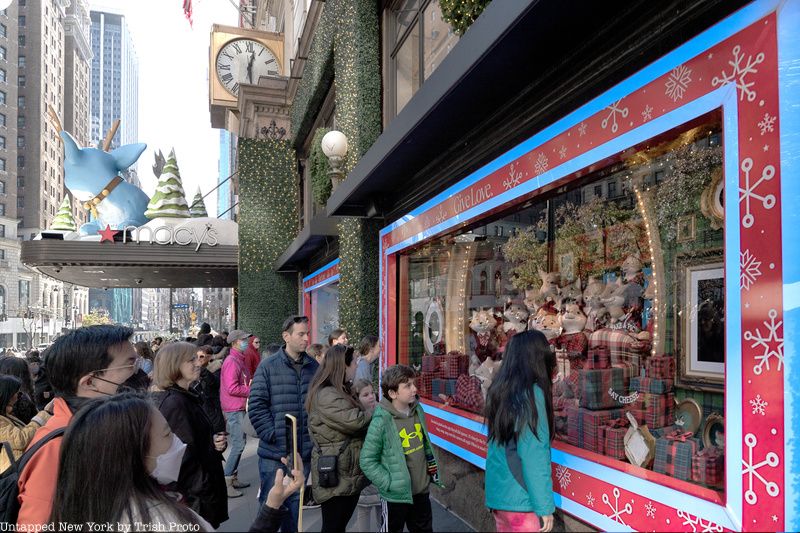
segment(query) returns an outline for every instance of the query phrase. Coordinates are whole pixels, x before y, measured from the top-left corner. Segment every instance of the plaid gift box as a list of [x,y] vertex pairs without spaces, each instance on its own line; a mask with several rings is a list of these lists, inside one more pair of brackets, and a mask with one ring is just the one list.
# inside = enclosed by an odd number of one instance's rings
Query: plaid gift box
[[675,478],[687,481],[691,479],[692,473],[693,458],[699,447],[699,441],[693,437],[691,432],[682,433],[674,432],[657,439],[654,466],[654,471],[665,474]]
[[578,400],[573,398],[569,398],[562,396],[553,399],[553,406],[554,410],[564,410],[570,406],[579,406]]
[[674,422],[674,393],[660,394],[640,393],[641,402],[645,410],[645,424],[650,428],[658,428],[670,425]]
[[723,485],[724,479],[724,456],[716,447],[702,449],[694,455],[692,461],[692,481],[712,487],[718,487]]
[[442,374],[445,379],[457,379],[460,375],[468,373],[469,365],[469,360],[468,356],[459,352],[450,352],[445,355],[440,357],[439,363]]
[[436,399],[438,398],[439,394],[443,394],[447,396],[454,396],[456,392],[457,379],[432,379],[432,390],[433,398]]
[[419,396],[427,398],[432,398],[432,382],[434,378],[434,373],[430,372],[427,372],[417,376],[416,381]]
[[480,379],[475,376],[469,376],[463,373],[456,381],[456,390],[454,398],[454,405],[476,413],[481,413],[484,408],[484,400],[482,392]]
[[633,377],[630,384],[631,389],[642,393],[663,394],[673,392],[674,388],[674,381],[671,379],[659,379],[647,377]]
[[640,368],[637,363],[629,362],[616,362],[611,365],[614,368],[621,368],[623,371],[623,380],[626,391],[629,387],[630,381],[633,377],[635,377],[639,375]]
[[606,369],[611,367],[610,350],[605,346],[596,346],[588,350],[587,360],[585,366],[588,369]]
[[617,407],[621,404],[608,392],[612,390],[618,394],[624,393],[623,370],[618,368],[608,368],[606,369],[584,369],[579,371],[580,406],[591,409],[604,409]]
[[568,424],[567,409],[555,409],[554,412],[554,421],[556,436],[556,438],[566,437],[568,433]]
[[645,410],[638,407],[639,404],[632,404],[632,406],[626,407],[624,408],[626,412],[630,412],[638,424],[645,425]]
[[439,367],[439,361],[440,357],[430,355],[426,355],[422,357],[422,364],[421,369],[423,373],[429,373],[436,372]]
[[608,421],[604,430],[604,455],[620,460],[626,460],[624,438],[628,430],[629,422],[625,417]]
[[641,362],[640,358],[649,351],[650,347],[649,341],[642,341],[623,331],[607,329],[601,329],[593,332],[590,336],[589,344],[594,347],[599,346],[606,346],[610,351],[610,355],[611,363],[622,362],[633,362],[641,367]]
[[622,417],[624,413],[622,409],[595,410],[591,410],[579,407],[569,406],[566,408],[567,414],[567,418],[568,442],[573,445],[589,451],[597,452],[599,448],[602,452],[601,428],[610,420]]
[[674,357],[661,355],[663,356],[652,356],[646,360],[645,372],[647,377],[657,379],[674,379],[675,373],[675,361]]

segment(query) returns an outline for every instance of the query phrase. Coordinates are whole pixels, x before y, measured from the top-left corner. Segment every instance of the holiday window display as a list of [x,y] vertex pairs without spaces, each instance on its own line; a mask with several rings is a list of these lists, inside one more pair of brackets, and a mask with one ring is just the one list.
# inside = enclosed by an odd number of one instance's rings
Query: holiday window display
[[[720,116],[711,113],[704,124],[675,133],[673,137],[626,152],[629,156],[583,180],[577,188],[549,197],[488,224],[454,236],[443,237],[408,255],[409,295],[427,287],[427,292],[399,305],[411,324],[417,311],[442,306],[439,344],[427,343],[419,368],[422,397],[467,414],[481,415],[487,393],[511,337],[529,329],[541,330],[556,353],[558,363],[553,390],[556,439],[587,452],[646,468],[721,491],[718,467],[723,448],[694,457],[705,448],[697,433],[687,437],[675,402],[699,391],[680,387],[678,360],[686,356],[682,335],[687,317],[697,316],[703,302],[683,297],[679,287],[685,284],[685,265],[717,261],[723,247],[720,222],[706,219],[700,210],[701,194],[719,171]],[[695,216],[695,240],[678,239],[672,225],[690,213]],[[661,191],[690,182],[689,192]],[[703,327],[696,327],[697,345],[703,347]],[[681,196],[673,205],[663,204],[662,199]],[[722,390],[702,393],[722,399]]]

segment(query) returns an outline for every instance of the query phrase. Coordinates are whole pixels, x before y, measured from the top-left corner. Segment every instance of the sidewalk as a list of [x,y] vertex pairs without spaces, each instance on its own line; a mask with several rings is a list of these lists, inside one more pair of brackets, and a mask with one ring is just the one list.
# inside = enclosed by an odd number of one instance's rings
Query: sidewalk
[[[248,438],[246,447],[239,466],[239,480],[251,483],[250,488],[242,489],[244,496],[229,499],[229,520],[221,525],[218,531],[225,532],[235,532],[248,531],[251,524],[257,514],[259,506],[257,499],[259,483],[257,448],[258,443],[256,439]],[[470,532],[474,530],[456,516],[449,512],[436,501],[432,500],[434,532]],[[303,513],[303,528],[305,532],[319,532],[321,528],[321,513],[320,508],[306,509]],[[356,512],[348,525],[348,532],[357,531],[354,527]],[[370,531],[378,531],[379,527],[377,521],[373,518]]]

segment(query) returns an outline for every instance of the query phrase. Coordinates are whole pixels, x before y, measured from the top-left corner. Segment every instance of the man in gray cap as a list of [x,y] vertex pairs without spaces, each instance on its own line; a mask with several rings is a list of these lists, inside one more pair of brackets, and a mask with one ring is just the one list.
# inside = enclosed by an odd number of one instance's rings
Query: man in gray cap
[[228,497],[237,497],[242,496],[242,492],[236,489],[248,487],[250,484],[238,482],[237,475],[238,465],[246,443],[246,437],[242,424],[246,409],[252,377],[245,361],[245,351],[248,345],[248,340],[253,334],[240,330],[232,330],[228,336],[228,341],[231,346],[230,352],[223,362],[220,379],[220,401],[222,410],[226,419],[231,446],[230,453],[226,461],[224,470],[227,487]]

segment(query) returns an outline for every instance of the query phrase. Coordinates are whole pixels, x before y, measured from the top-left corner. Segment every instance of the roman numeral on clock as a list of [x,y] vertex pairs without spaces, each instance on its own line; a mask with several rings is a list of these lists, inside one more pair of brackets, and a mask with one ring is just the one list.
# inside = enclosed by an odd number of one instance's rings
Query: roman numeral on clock
[[233,77],[231,73],[225,73],[221,78],[221,79],[226,85],[231,81],[233,80]]
[[272,58],[265,61],[265,65],[268,66],[271,64],[276,62],[277,61],[273,58]]
[[246,51],[251,53],[254,52],[254,43],[249,41],[245,43],[246,47]]
[[239,89],[239,83],[237,82],[236,84],[235,82],[232,88],[232,91],[235,93],[237,93]]
[[230,71],[231,69],[231,65],[229,64],[219,64],[217,68],[220,70]]
[[241,51],[242,51],[240,46],[239,43],[233,43],[233,47],[236,51],[237,54],[241,53]]

